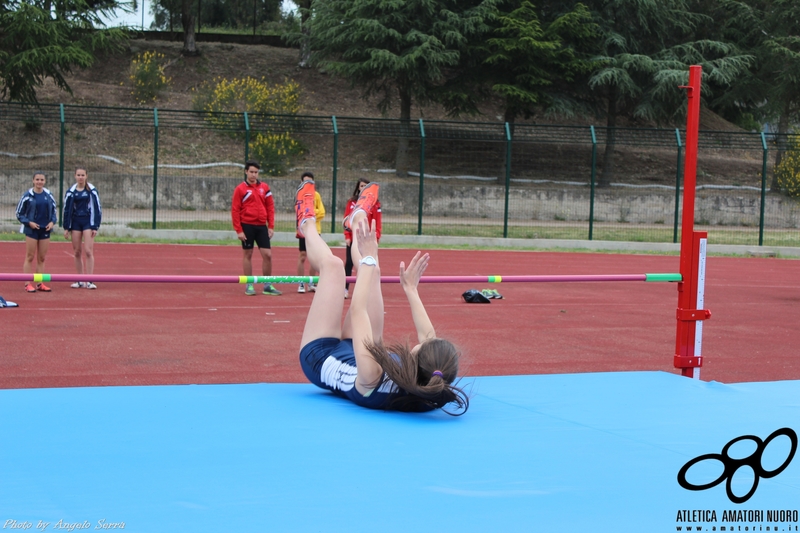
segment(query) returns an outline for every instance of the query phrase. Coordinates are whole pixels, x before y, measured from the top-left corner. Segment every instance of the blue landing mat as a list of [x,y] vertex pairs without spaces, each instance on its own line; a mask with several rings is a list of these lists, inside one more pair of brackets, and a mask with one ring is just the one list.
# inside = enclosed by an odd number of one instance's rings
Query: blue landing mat
[[[800,432],[800,381],[736,384],[707,383],[658,372],[621,373],[471,378],[472,401],[469,413],[456,419],[438,412],[424,415],[368,411],[308,385],[271,384],[0,390],[0,527],[9,532],[29,524],[32,531],[92,530],[116,523],[133,532],[347,531],[438,532],[596,531],[785,531],[800,530],[800,457],[793,457],[789,433]],[[776,477],[761,478],[752,497],[742,504],[732,502],[724,482],[703,491],[687,490],[678,483],[679,470],[694,457],[721,452],[728,442],[746,434],[766,438],[780,428],[790,429],[763,446],[747,438],[729,447],[732,459],[752,460],[767,472],[789,463]],[[706,459],[687,471],[687,482],[700,486],[724,474],[722,462]],[[729,469],[733,497],[745,495],[755,483],[753,468]]]

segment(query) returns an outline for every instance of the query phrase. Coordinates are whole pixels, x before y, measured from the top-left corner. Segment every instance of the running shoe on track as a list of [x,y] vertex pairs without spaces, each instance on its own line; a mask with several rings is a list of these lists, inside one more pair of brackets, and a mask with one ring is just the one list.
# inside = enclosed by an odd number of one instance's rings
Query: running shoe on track
[[282,292],[278,290],[271,284],[265,284],[263,289],[262,294],[269,295],[273,295],[277,296],[282,294]]
[[303,233],[301,229],[302,222],[307,219],[316,219],[315,215],[314,206],[315,186],[313,181],[304,181],[298,188],[296,194],[296,206],[297,228],[298,232],[302,235]]
[[302,283],[300,283],[298,289],[297,293],[305,293],[305,285]]
[[53,290],[47,286],[43,283],[39,283],[36,288],[38,291],[45,292],[50,292]]
[[256,295],[256,292],[253,284],[249,282],[246,286],[245,294],[248,295]]
[[85,288],[95,290],[93,289],[97,289],[97,287],[94,283],[90,282],[88,282],[85,284]]
[[353,210],[349,217],[346,217],[343,223],[345,229],[351,232],[352,221],[356,213],[362,211],[369,213],[378,201],[379,191],[380,185],[375,182],[369,182],[361,192]]
[[487,298],[492,299],[503,299],[503,297],[497,290],[491,289],[485,289],[480,292]]
[[24,288],[26,292],[33,293],[37,292],[36,291],[36,287],[31,283],[27,283]]
[[71,288],[84,288],[84,283],[82,282],[76,282],[70,285]]

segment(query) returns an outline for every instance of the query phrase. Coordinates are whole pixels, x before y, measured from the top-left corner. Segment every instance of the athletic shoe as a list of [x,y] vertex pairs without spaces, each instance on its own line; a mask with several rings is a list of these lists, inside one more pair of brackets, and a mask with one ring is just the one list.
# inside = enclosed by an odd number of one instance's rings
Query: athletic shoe
[[301,225],[304,220],[309,219],[316,219],[314,208],[315,186],[313,181],[304,181],[298,188],[296,194],[296,207],[297,231],[302,235]]
[[282,292],[278,290],[271,284],[265,284],[263,289],[262,294],[269,295],[280,295],[283,293]]
[[29,282],[29,283],[26,284],[24,288],[26,292],[33,293],[35,293],[37,289],[36,288],[33,284]]
[[362,190],[352,212],[349,217],[344,220],[344,228],[349,231],[351,230],[352,220],[357,212],[362,211],[369,213],[378,201],[379,191],[379,184],[375,182],[371,182]]
[[9,301],[5,300],[1,295],[0,298],[0,308],[6,308],[19,307],[17,306],[19,305],[14,302]]
[[485,289],[480,292],[487,298],[492,299],[503,299],[503,296],[493,289]]
[[256,295],[256,292],[253,284],[249,282],[246,286],[245,294],[248,295]]
[[39,283],[36,288],[38,291],[45,292],[50,292],[53,290],[52,289],[42,283]]
[[92,282],[88,282],[85,284],[85,288],[95,290],[93,289],[97,289],[97,286]]
[[305,287],[303,283],[300,283],[298,289],[297,293],[305,293]]
[[347,289],[345,289],[344,295],[344,299],[348,299],[349,297],[349,290]]
[[76,282],[72,284],[71,283],[71,288],[82,288],[84,287],[84,283],[80,282]]
[[308,283],[307,285],[306,283],[307,291],[310,292],[315,292],[316,290],[316,285],[313,283]]

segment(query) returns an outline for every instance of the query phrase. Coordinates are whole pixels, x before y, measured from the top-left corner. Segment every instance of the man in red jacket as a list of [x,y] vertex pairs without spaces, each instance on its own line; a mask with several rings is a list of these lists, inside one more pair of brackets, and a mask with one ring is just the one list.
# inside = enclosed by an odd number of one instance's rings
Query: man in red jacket
[[[269,186],[258,179],[260,167],[257,161],[250,160],[245,163],[245,180],[236,187],[233,196],[231,208],[232,223],[243,248],[243,270],[245,276],[252,276],[252,258],[254,243],[258,246],[262,259],[262,276],[272,276],[272,270],[270,240],[274,234],[274,224],[275,214],[274,201]],[[269,283],[264,283],[263,294],[272,295],[282,294]],[[253,283],[247,283],[245,294],[250,295],[256,295]]]

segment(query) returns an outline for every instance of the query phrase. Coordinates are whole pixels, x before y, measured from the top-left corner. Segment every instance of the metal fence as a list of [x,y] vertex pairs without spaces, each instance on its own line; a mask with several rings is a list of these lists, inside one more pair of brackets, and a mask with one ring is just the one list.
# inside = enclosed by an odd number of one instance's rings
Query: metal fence
[[[302,170],[313,171],[329,215],[322,228],[338,234],[344,206],[359,177],[381,182],[385,234],[407,234],[678,242],[684,132],[678,129],[655,129],[489,123],[423,120],[413,121],[337,117],[287,116],[45,104],[34,107],[0,101],[0,222],[13,222],[16,203],[29,184],[34,169],[49,175],[48,187],[61,199],[77,165],[87,167],[90,182],[98,187],[104,207],[104,223],[140,228],[230,229],[229,210],[233,189],[243,177],[243,161],[252,155],[258,134],[286,134],[299,143],[303,152],[265,178],[276,200],[278,231],[292,231],[294,191]],[[695,225],[708,230],[710,243],[729,244],[800,246],[800,205],[788,196],[770,188],[775,146],[791,147],[787,139],[755,133],[700,131]]]

